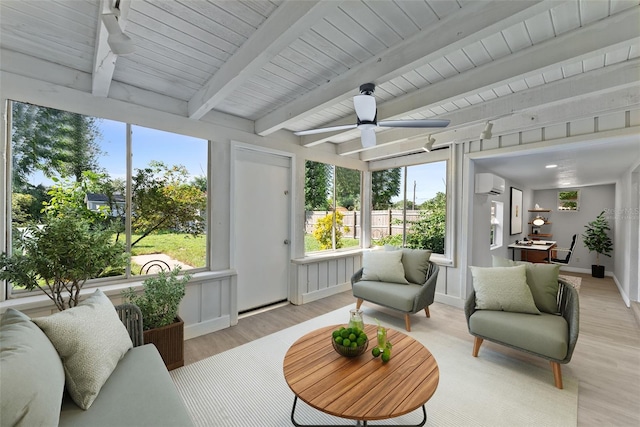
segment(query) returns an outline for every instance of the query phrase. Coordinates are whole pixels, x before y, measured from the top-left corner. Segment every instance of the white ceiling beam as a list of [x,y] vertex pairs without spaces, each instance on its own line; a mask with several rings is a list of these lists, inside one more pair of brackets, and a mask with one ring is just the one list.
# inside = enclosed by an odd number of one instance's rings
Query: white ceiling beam
[[[551,83],[546,90],[533,88],[462,109],[442,116],[456,122],[457,126],[433,133],[423,129],[423,134],[410,138],[396,139],[396,143],[389,143],[360,153],[360,160],[371,161],[395,155],[401,155],[419,151],[424,143],[424,139],[430,132],[436,141],[435,146],[461,141],[477,140],[487,119],[492,120],[494,139],[501,134],[520,132],[569,121],[584,117],[593,117],[603,113],[635,108],[640,104],[640,81],[636,70],[640,67],[640,59],[631,61]],[[378,139],[384,142],[393,139],[392,135]],[[393,134],[395,131],[380,134]]]
[[[111,13],[110,7],[113,0],[101,0],[98,10],[98,15],[92,75],[92,93],[94,96],[107,97],[113,77],[117,56],[112,52],[107,40],[109,35],[102,18],[103,13]],[[130,7],[130,0],[120,0],[119,8],[120,10],[120,16],[118,22],[123,31],[126,27],[127,17]]]
[[[614,18],[615,22],[599,21],[591,25],[555,38],[457,75],[385,103],[378,106],[378,116],[387,119],[405,115],[484,91],[497,84],[505,84],[585,59],[621,46],[640,43],[640,27],[631,23],[640,21],[640,8],[635,8]],[[338,154],[349,154],[362,149],[358,140],[341,143],[338,149]],[[303,144],[315,144],[318,139],[312,139],[315,135],[311,135],[303,139]],[[615,32],[610,31],[610,24],[621,30]],[[539,91],[546,90],[541,87],[536,87]],[[426,106],[425,99],[431,100]],[[445,118],[444,114],[437,118]],[[572,46],[571,50],[565,47]],[[535,65],[535,70],[531,64]]]
[[[256,121],[256,134],[265,135],[282,128],[306,115],[312,114],[355,95],[359,84],[370,82],[381,82],[390,80],[485,37],[505,29],[521,21],[526,17],[557,6],[559,2],[549,1],[529,1],[503,2],[471,2],[459,11],[448,16],[432,26],[403,41],[340,75],[325,84],[261,118]],[[464,26],[460,26],[459,22],[465,22]]]
[[199,119],[230,95],[276,56],[317,22],[340,5],[341,1],[305,1],[285,0],[242,45],[189,101],[188,113],[190,119]]

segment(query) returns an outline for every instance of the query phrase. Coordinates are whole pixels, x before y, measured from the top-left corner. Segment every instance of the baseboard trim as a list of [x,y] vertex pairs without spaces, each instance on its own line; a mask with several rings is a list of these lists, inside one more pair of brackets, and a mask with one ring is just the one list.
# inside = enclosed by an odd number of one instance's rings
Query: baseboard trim
[[184,338],[185,340],[208,334],[214,332],[227,328],[231,326],[230,317],[229,315],[224,315],[224,316],[198,323],[189,325],[185,325],[184,332]]
[[630,307],[635,318],[639,328],[640,328],[640,302],[636,302],[634,301],[632,302],[631,303],[631,307]]
[[351,283],[349,282],[334,286],[303,294],[302,294],[301,298],[302,304],[308,303],[313,301],[337,294],[351,289]]

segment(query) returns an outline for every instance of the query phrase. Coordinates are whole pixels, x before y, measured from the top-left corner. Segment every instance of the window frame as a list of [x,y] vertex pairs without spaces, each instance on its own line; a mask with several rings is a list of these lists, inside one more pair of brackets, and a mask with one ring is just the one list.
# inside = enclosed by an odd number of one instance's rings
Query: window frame
[[[13,119],[12,114],[14,102],[34,105],[38,107],[54,109],[71,112],[72,111],[31,102],[6,99],[4,104],[7,120],[3,140],[5,156],[0,171],[5,179],[5,185],[3,190],[5,194],[4,201],[5,220],[2,225],[5,237],[2,242],[2,251],[10,254],[12,250],[12,235],[11,231],[13,227],[12,208],[12,195],[13,191],[12,180],[13,164],[12,135]],[[153,130],[201,140],[206,144],[207,160],[206,175],[207,181],[205,227],[205,266],[189,269],[190,274],[199,274],[211,272],[211,253],[210,242],[212,195],[211,186],[211,163],[212,159],[211,140],[171,131],[163,130],[141,125],[134,125]],[[108,120],[125,124],[125,133],[126,173],[126,195],[125,238],[126,252],[130,253],[131,238],[132,234],[131,225],[132,197],[131,190],[133,179],[133,170],[132,151],[133,147],[132,128],[134,124],[104,117],[94,115],[90,116],[99,120]],[[133,275],[131,269],[131,262],[127,262],[124,275],[89,279],[83,284],[83,289],[107,286],[141,283],[145,278],[157,276],[157,273],[138,275]],[[7,301],[27,297],[43,295],[42,291],[35,289],[31,291],[15,291],[9,282],[4,281],[0,294],[0,301]]]
[[[359,197],[360,209],[355,211],[360,213],[357,216],[361,229],[358,246],[349,246],[340,248],[336,248],[335,234],[336,220],[336,215],[333,215],[332,236],[332,248],[307,252],[304,242],[304,238],[307,234],[306,227],[306,220],[307,214],[306,206],[303,207],[305,222],[303,237],[303,257],[321,257],[328,254],[352,251],[363,249],[363,242],[368,232],[362,229],[363,207],[363,202],[364,174],[362,170],[350,167],[342,166],[332,163],[309,159],[305,159],[305,173],[303,174],[306,182],[306,162],[314,162],[330,166],[332,169],[332,185],[329,191],[332,204],[327,212],[327,215],[336,211],[337,198],[336,187],[336,172],[337,168],[347,169],[358,172],[360,184]],[[305,200],[306,183],[302,190],[302,199]]]
[[[445,237],[445,254],[439,254],[433,253],[430,259],[439,264],[447,266],[454,267],[455,263],[456,228],[455,221],[455,212],[458,207],[454,179],[456,175],[455,146],[442,147],[444,148],[425,153],[421,153],[408,156],[376,161],[370,163],[370,168],[369,181],[371,180],[371,173],[376,171],[401,167],[418,165],[446,161],[446,170],[445,174],[446,178],[446,214]],[[369,216],[371,215],[371,203],[368,204]],[[371,191],[371,184],[369,183],[369,191]]]

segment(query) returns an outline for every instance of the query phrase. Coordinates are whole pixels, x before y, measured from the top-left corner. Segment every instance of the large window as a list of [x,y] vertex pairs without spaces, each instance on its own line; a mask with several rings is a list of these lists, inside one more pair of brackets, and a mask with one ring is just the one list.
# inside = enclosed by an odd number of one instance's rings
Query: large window
[[[102,269],[93,279],[116,276],[124,278],[158,272],[158,265],[165,269],[180,265],[184,269],[207,267],[206,221],[207,200],[208,142],[200,139],[13,101],[11,108],[11,225],[13,237],[10,250],[21,250],[20,241],[26,230],[44,229],[56,218],[73,218],[76,222],[87,225],[88,233],[110,232],[112,242],[122,244],[122,251],[131,255],[128,261],[122,265]],[[130,129],[132,138],[126,137]]]
[[307,161],[305,167],[305,253],[333,250],[360,246],[360,231],[361,171],[311,161]]
[[429,249],[438,254],[445,254],[447,209],[447,161],[429,163],[372,172],[372,201],[371,222],[372,244],[377,245],[388,244],[413,248]]

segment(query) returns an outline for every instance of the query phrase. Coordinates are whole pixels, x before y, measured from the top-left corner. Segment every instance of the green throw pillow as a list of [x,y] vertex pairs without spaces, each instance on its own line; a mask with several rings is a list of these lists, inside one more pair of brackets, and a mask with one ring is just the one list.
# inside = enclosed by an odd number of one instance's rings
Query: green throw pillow
[[557,304],[558,284],[558,279],[560,266],[556,264],[533,263],[522,261],[513,261],[501,257],[493,256],[493,266],[509,266],[526,265],[527,284],[528,284],[537,307],[542,312],[553,314],[559,313]]
[[470,266],[473,279],[473,285],[476,295],[476,309],[480,309],[527,313],[534,314],[541,314],[537,308],[526,280],[526,267],[522,265],[513,267],[482,267]]
[[16,310],[9,308],[0,318],[0,426],[33,426],[56,425],[59,418],[63,394],[65,377],[62,362],[54,347],[47,337],[29,317]]
[[401,248],[389,245],[385,245],[384,247],[386,251],[402,251],[402,257],[401,261],[403,265],[405,276],[408,282],[418,284],[424,284],[426,280],[429,267],[429,261],[432,250]]
[[63,362],[66,380],[66,388],[76,404],[83,409],[88,409],[115,368],[118,362],[132,346],[132,342],[126,329],[120,320],[113,305],[107,296],[98,289],[95,293],[77,306],[49,316],[32,319],[43,330],[56,349]]
[[403,265],[401,261],[403,255],[401,251],[375,251],[367,251],[363,253],[363,269],[362,280],[409,284],[406,279]]

